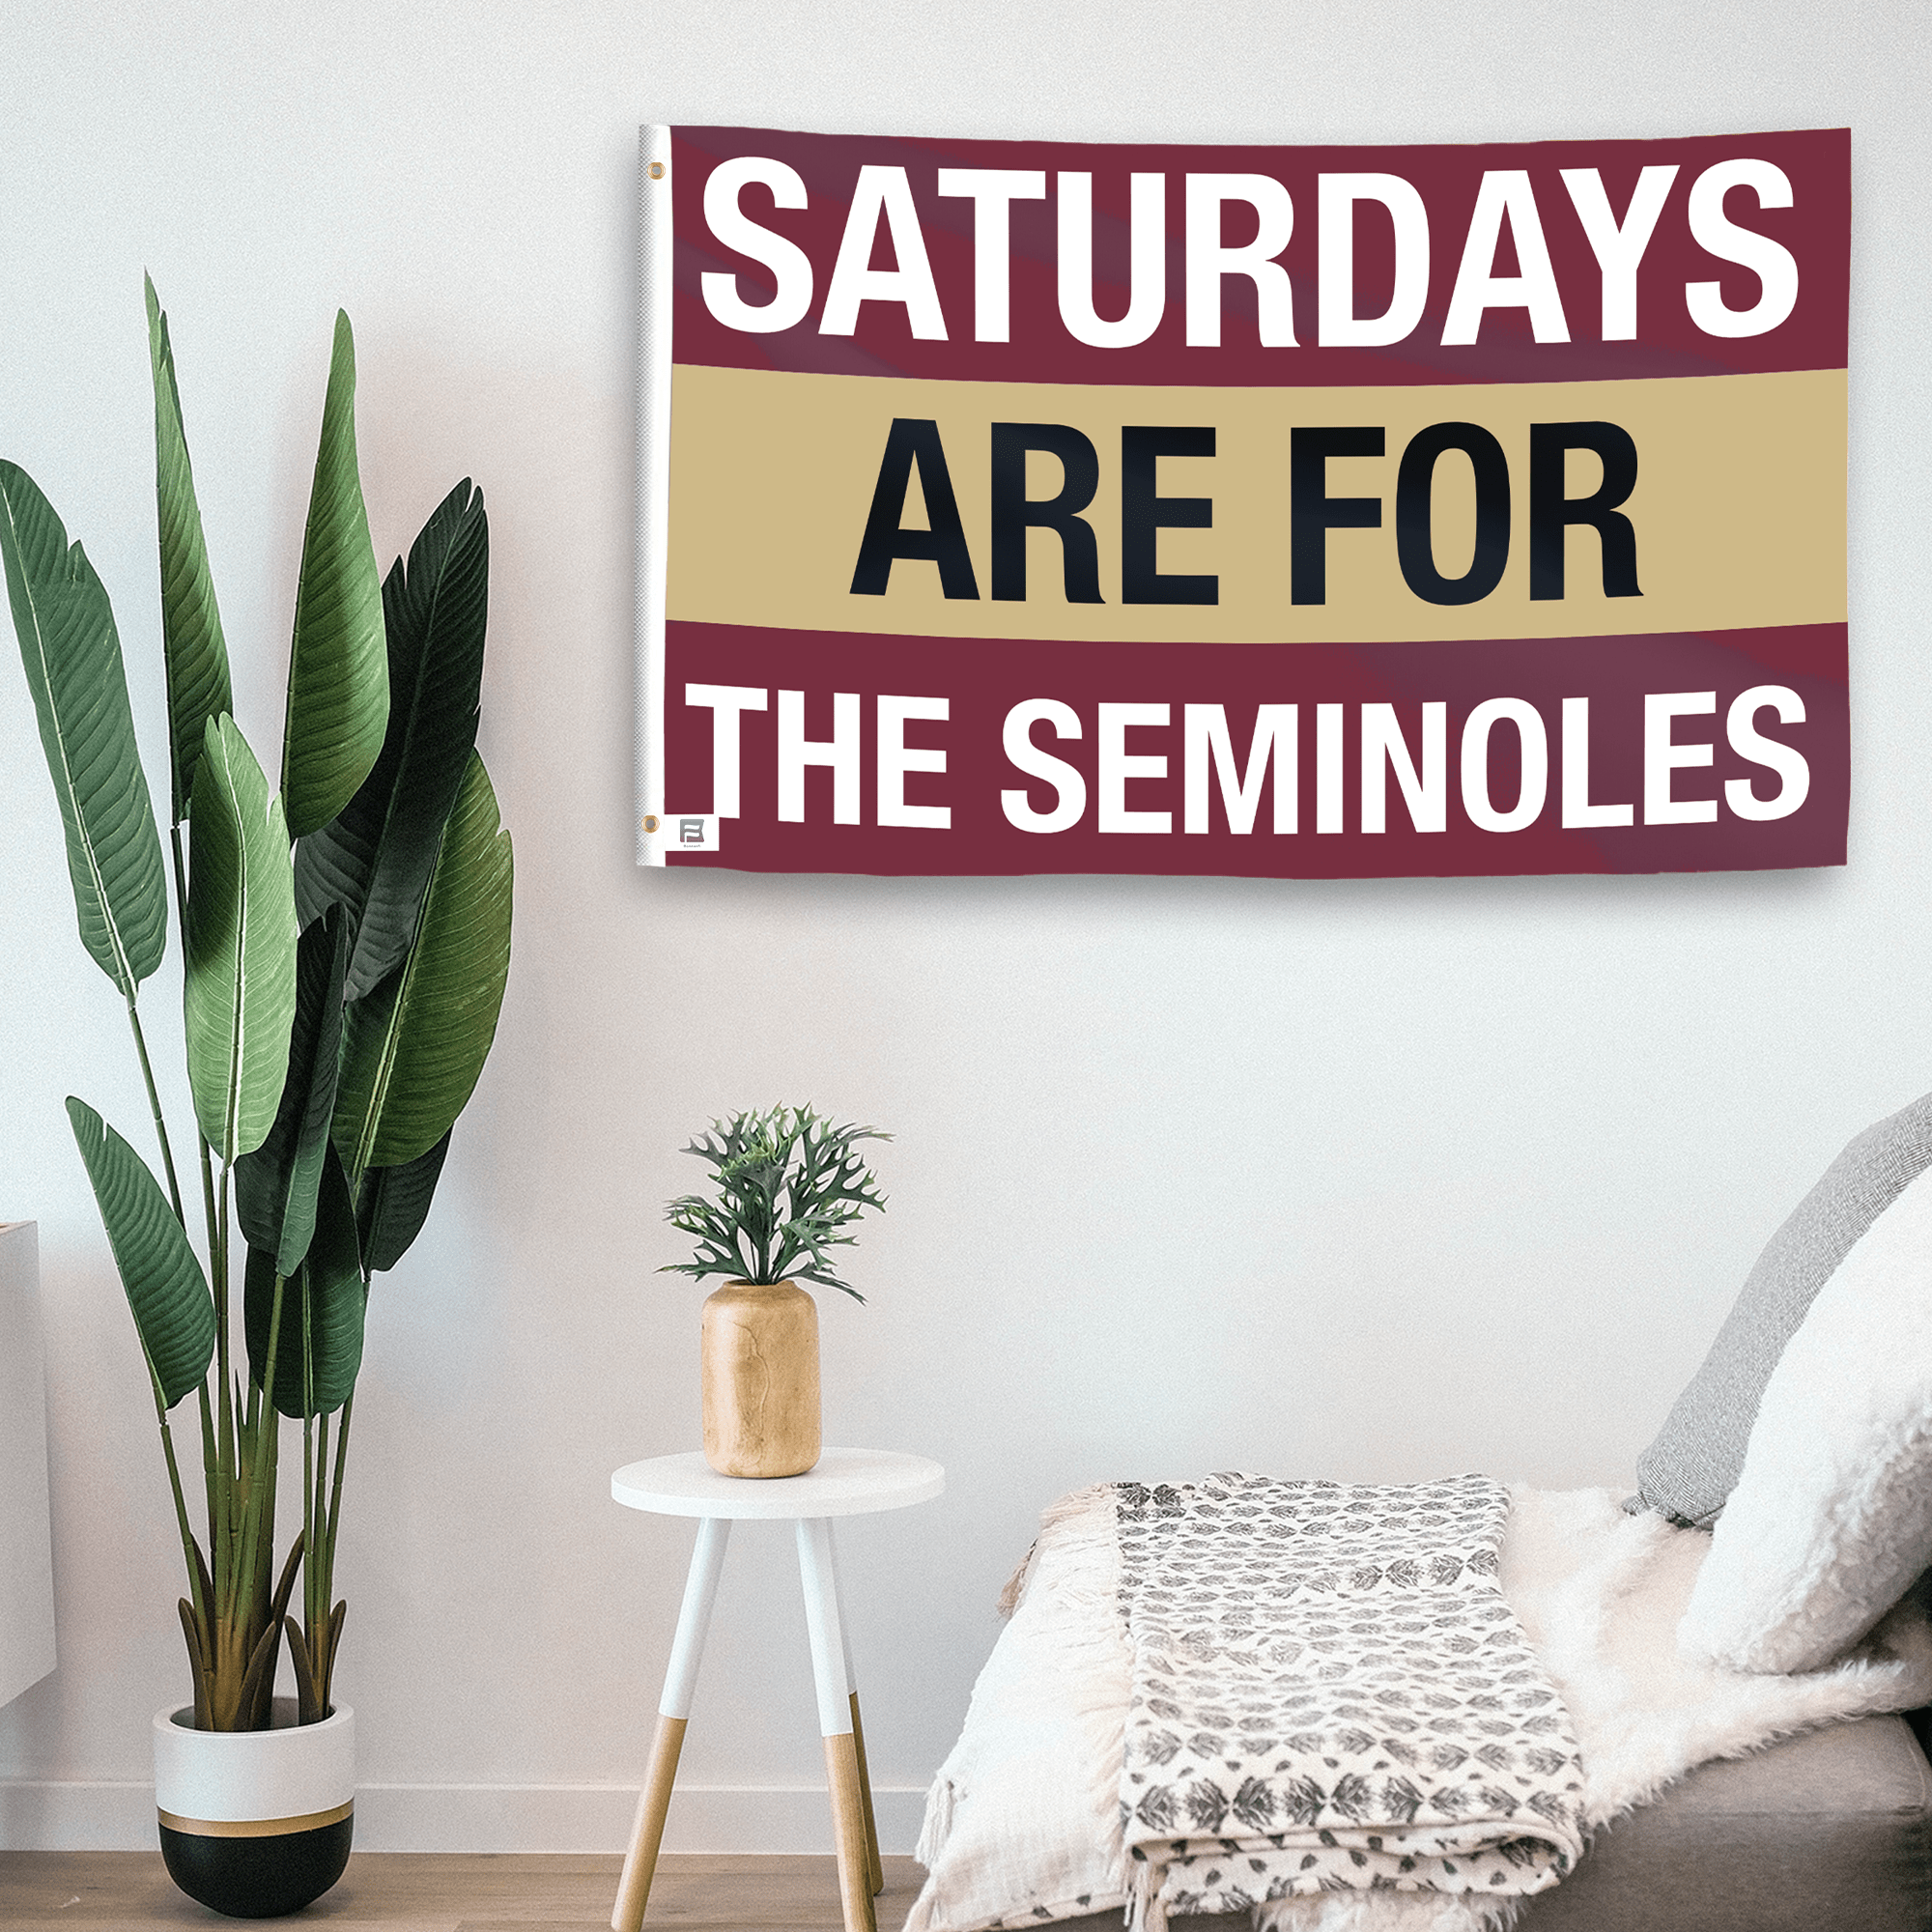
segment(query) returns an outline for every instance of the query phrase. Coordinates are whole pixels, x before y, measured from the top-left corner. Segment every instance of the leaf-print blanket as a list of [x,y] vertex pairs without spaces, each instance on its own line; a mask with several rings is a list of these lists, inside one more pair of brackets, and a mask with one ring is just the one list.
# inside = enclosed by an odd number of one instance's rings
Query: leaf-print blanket
[[1169,1913],[1236,1912],[1269,1899],[1349,1889],[1521,1894],[1553,1886],[1581,1854],[1581,1775],[1570,1719],[1497,1584],[1498,1555],[1510,1503],[1504,1485],[1474,1475],[1411,1486],[1349,1486],[1235,1474],[1174,1487],[1116,1486],[1122,1605],[1132,1653],[1132,1690],[1120,1792],[1137,1924],[1157,1932]]

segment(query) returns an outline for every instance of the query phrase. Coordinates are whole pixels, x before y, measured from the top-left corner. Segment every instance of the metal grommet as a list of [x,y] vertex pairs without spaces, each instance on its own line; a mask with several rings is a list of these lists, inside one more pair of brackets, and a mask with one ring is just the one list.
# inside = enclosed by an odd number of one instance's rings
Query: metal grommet
[[651,161],[648,166],[648,176],[650,180],[657,181],[664,178],[666,171],[665,164],[661,161]]
[[656,814],[646,814],[641,821],[641,828],[645,834],[654,834],[659,830],[660,820]]

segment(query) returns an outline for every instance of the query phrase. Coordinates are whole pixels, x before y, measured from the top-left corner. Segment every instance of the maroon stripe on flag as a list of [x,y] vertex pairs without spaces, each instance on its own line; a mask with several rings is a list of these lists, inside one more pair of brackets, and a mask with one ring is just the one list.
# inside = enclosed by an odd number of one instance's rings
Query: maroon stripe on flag
[[[1831,129],[1674,139],[1378,147],[1210,147],[916,139],[684,127],[673,131],[674,360],[722,366],[983,381],[1235,386],[1318,386],[1583,381],[1844,367],[1847,338],[1850,185],[1850,132]],[[1319,345],[1317,177],[1341,172],[1399,175],[1421,193],[1430,223],[1428,292],[1420,322],[1403,341],[1382,348]],[[1189,172],[1269,175],[1290,191],[1293,232],[1278,259],[1290,277],[1296,346],[1261,344],[1255,282],[1237,273],[1222,282],[1220,346],[1187,344],[1183,179]],[[1484,174],[1494,169],[1527,173],[1571,340],[1535,340],[1524,307],[1489,309],[1471,345],[1444,345],[1443,328]],[[918,339],[902,301],[866,299],[850,334],[823,333],[825,300],[862,165],[904,168],[946,328],[946,339]],[[1093,176],[1094,312],[1111,321],[1129,307],[1129,176],[1155,172],[1166,176],[1165,306],[1154,331],[1135,346],[1101,349],[1076,340],[1060,318],[1055,178],[1065,170]],[[1686,285],[1716,281],[1728,309],[1747,310],[1759,298],[1756,272],[1708,252],[1691,235],[1690,186],[1709,166],[1742,157],[1771,162],[1791,182],[1793,206],[1762,209],[1750,188],[1732,188],[1724,208],[1732,222],[1781,244],[1800,266],[1799,294],[1790,317],[1763,334],[1728,338],[1704,332],[1690,315]],[[741,189],[743,214],[803,249],[812,266],[812,297],[802,320],[775,333],[745,332],[718,321],[703,297],[705,275],[729,276],[741,301],[761,305],[777,288],[773,272],[716,240],[704,218],[705,183],[723,160],[764,156],[795,171],[807,192],[804,209],[775,208],[767,186]],[[1623,220],[1643,167],[1678,168],[1637,272],[1636,338],[1604,340],[1603,272],[1561,171],[1599,169],[1611,219]],[[937,193],[941,167],[1042,170],[1048,197],[1010,203],[1009,342],[975,340],[975,202]],[[1395,280],[1395,226],[1378,207],[1364,203],[1355,220],[1355,314],[1375,316],[1388,307]],[[1231,248],[1253,237],[1258,216],[1242,204],[1229,204],[1220,240]],[[1493,274],[1519,272],[1513,224],[1505,224]],[[896,266],[882,224],[869,266]]]
[[[1111,873],[1327,877],[1690,871],[1834,866],[1844,863],[1849,775],[1845,626],[1836,625],[1555,639],[1266,645],[974,640],[799,632],[673,621],[667,627],[666,806],[670,814],[714,810],[714,753],[724,717],[738,752],[740,813],[724,821],[718,855],[673,855],[673,864],[778,871],[934,875]],[[1261,706],[1295,706],[1292,734],[1280,709],[1275,761],[1255,767],[1252,831],[1236,832],[1211,745],[1203,756],[1206,829],[1188,832],[1189,707],[1218,707],[1236,794],[1249,775]],[[1063,788],[1015,769],[1005,750],[1009,714],[1029,701],[1067,707],[1079,735],[1036,724],[1028,742],[1074,774]],[[880,732],[912,754],[889,788],[903,807],[950,814],[946,829],[881,822]],[[800,819],[779,818],[783,692],[801,693],[790,716]],[[1396,768],[1403,758],[1426,795],[1433,728],[1438,830],[1423,830]],[[1545,768],[1543,806],[1516,831],[1484,828],[1521,806],[1526,762]],[[1294,831],[1274,830],[1280,746],[1293,738]],[[1077,792],[1085,799],[1064,831],[1022,830],[1002,796],[1037,823]],[[1379,777],[1384,830],[1364,830],[1364,748]],[[1793,753],[1802,763],[1804,802],[1781,817],[1748,815],[1791,796]],[[1579,803],[1599,817],[1627,807],[1628,825],[1564,823]],[[1470,717],[1491,700],[1511,700],[1489,729],[1470,732]],[[1107,791],[1134,829],[1100,829]],[[1588,795],[1566,801],[1566,786],[1587,754]],[[844,760],[845,806],[858,822],[834,822],[839,772]],[[729,688],[737,696],[691,702],[692,684]],[[904,723],[881,696],[924,700]],[[1464,762],[1476,741],[1474,789]]]

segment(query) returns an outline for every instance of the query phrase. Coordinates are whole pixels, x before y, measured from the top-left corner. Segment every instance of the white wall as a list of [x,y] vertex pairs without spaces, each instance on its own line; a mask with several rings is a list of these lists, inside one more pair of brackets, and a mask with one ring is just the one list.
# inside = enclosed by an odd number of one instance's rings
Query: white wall
[[[385,561],[463,473],[488,492],[496,558],[482,742],[518,843],[518,940],[502,1030],[425,1236],[375,1304],[339,1573],[351,1605],[338,1689],[359,1711],[366,1843],[616,1844],[627,1822],[691,1531],[610,1504],[612,1465],[695,1441],[696,1305],[659,1208],[698,1173],[672,1150],[717,1111],[795,1096],[898,1130],[880,1161],[893,1203],[857,1263],[872,1305],[824,1309],[829,1435],[929,1452],[952,1471],[942,1503],[854,1526],[847,1545],[876,1780],[916,1791],[947,1749],[996,1626],[990,1605],[1042,1502],[1087,1480],[1230,1467],[1394,1480],[1477,1467],[1554,1485],[1621,1480],[1702,1350],[1761,1241],[1850,1132],[1932,1085],[1927,627],[1927,40],[1923,8],[1314,0],[1284,4],[471,4],[250,5],[64,5],[11,23],[0,67],[0,452],[26,464],[84,540],[116,597],[153,774],[162,773],[143,265],[172,311],[185,408],[246,727],[272,757],[300,523],[335,304],[356,323],[364,484]],[[1852,548],[1855,765],[1851,867],[1820,874],[1332,884],[1104,879],[932,882],[642,874],[630,862],[635,129],[647,119],[998,136],[1364,141],[1663,134],[1851,123],[1855,129]],[[61,1668],[0,1717],[1,1843],[142,1841],[149,1715],[185,1690],[166,1494],[138,1352],[59,1103],[73,1090],[136,1133],[144,1110],[115,995],[75,945],[57,822],[12,644],[0,656],[1,1215],[39,1219],[47,1323]],[[820,1815],[786,1790],[822,1781],[794,1582],[783,1543],[743,1534],[734,1552],[685,1763],[713,1796],[674,1812],[674,1843],[815,1847]],[[160,1058],[179,1065],[173,959],[144,1003]],[[909,1844],[914,1799],[886,1800],[889,1833]]]

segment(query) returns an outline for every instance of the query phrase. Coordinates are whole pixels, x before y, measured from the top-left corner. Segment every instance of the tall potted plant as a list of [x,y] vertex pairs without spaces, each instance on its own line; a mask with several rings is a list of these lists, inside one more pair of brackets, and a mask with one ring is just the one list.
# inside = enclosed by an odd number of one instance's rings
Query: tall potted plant
[[[188,1588],[180,1605],[193,1700],[156,1719],[162,1850],[183,1889],[220,1910],[260,1917],[299,1908],[340,1876],[353,1828],[353,1714],[331,1701],[346,1605],[333,1599],[333,1569],[366,1302],[374,1274],[393,1266],[423,1226],[450,1139],[493,1041],[508,968],[513,873],[510,841],[474,743],[487,611],[488,531],[480,493],[459,483],[384,582],[378,574],[355,462],[354,337],[338,313],[296,601],[279,782],[272,787],[233,716],[228,660],[185,441],[167,319],[147,285],[169,746],[170,857],[165,860],[136,743],[118,634],[105,587],[43,494],[19,466],[0,461],[0,560],[63,827],[82,945],[122,994],[146,1089],[161,1173],[80,1098],[67,1104],[148,1366]],[[185,1189],[198,1196],[200,1253],[142,1028],[138,993],[164,957],[171,909],[182,942],[186,1074],[196,1120]],[[280,1424],[302,1425],[301,1527],[274,1563]],[[205,1530],[196,1534],[171,1418],[195,1397]],[[272,1695],[283,1634],[295,1662],[296,1700]]]

